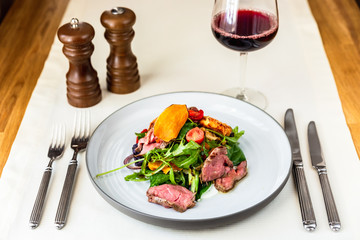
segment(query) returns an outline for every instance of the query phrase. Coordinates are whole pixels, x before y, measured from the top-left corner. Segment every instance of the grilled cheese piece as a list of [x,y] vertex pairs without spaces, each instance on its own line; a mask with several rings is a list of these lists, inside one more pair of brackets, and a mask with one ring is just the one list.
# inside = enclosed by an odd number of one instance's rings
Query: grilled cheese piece
[[231,134],[232,130],[232,128],[226,124],[221,122],[218,120],[208,116],[204,116],[199,122],[201,126],[205,127],[220,133],[224,135],[224,136],[228,136]]

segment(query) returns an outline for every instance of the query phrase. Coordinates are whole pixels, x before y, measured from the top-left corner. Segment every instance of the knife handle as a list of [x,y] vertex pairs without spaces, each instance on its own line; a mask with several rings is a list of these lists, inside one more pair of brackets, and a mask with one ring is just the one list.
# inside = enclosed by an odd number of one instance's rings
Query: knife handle
[[314,212],[306,180],[304,171],[303,166],[302,164],[294,164],[293,169],[293,173],[297,191],[298,193],[301,212],[303,225],[306,230],[311,231],[315,230],[316,226],[316,221]]
[[324,168],[319,168],[318,171],[322,190],[326,209],[330,228],[334,231],[336,231],[340,230],[341,226],[340,220],[338,214],[334,199],[330,185],[328,178],[326,169]]

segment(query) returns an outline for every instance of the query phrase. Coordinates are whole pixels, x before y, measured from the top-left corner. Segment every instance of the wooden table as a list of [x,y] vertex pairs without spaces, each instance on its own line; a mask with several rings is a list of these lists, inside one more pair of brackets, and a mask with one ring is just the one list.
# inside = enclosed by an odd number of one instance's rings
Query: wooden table
[[[25,1],[15,0],[11,8],[0,26],[0,129],[0,175],[6,162],[33,90],[41,73],[58,27],[69,0],[54,1],[40,0]],[[360,11],[355,0],[308,0],[312,11],[318,24],[324,45],[336,83],[344,112],[358,155],[360,156],[360,40]]]

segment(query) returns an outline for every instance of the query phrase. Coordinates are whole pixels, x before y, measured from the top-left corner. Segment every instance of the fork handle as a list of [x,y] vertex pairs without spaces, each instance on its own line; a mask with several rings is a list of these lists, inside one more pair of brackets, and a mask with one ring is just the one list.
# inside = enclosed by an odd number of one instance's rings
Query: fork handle
[[62,229],[64,226],[66,222],[67,217],[70,205],[71,195],[74,183],[75,177],[76,172],[78,164],[77,160],[72,159],[70,162],[68,167],[66,176],[61,195],[56,215],[55,220],[55,224],[58,229]]
[[46,195],[48,188],[48,187],[52,172],[52,167],[48,166],[45,170],[40,184],[35,202],[31,214],[29,223],[31,228],[33,229],[37,228],[40,222],[42,212]]

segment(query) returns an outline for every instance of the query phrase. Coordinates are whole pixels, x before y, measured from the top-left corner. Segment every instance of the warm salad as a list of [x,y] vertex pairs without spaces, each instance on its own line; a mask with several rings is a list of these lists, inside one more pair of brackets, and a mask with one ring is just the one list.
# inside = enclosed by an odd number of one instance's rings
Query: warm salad
[[[148,128],[136,134],[136,141],[132,148],[132,154],[124,160],[124,166],[98,175],[102,175],[127,167],[135,171],[131,174],[125,177],[125,181],[150,181],[150,187],[147,193],[149,200],[167,207],[172,207],[182,212],[194,205],[196,200],[200,199],[202,195],[213,183],[218,191],[226,192],[232,189],[237,181],[246,175],[246,159],[243,152],[239,146],[238,140],[244,133],[237,126],[233,128],[209,116],[204,116],[204,111],[193,107],[189,108],[185,105],[173,104],[167,108],[154,120],[150,124]],[[191,204],[186,205],[187,199],[181,199],[172,195],[185,197],[188,190]],[[167,195],[169,191],[171,196]]]

